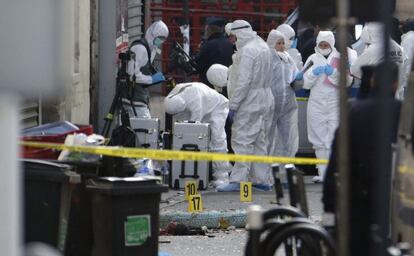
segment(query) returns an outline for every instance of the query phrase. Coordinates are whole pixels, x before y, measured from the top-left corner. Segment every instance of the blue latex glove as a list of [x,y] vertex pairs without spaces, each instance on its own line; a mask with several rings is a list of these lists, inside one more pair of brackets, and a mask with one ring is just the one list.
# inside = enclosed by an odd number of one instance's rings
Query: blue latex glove
[[302,72],[298,72],[295,77],[295,80],[298,81],[299,81],[303,80],[303,73]]
[[155,74],[151,76],[152,80],[152,84],[164,81],[166,80],[164,76],[161,72],[159,72],[155,73]]
[[327,66],[318,66],[316,67],[312,70],[312,71],[315,76],[319,76],[321,74],[325,73],[325,67]]
[[234,110],[229,110],[228,117],[231,122],[233,122],[234,118],[236,114],[236,111]]
[[325,74],[329,76],[333,74],[334,70],[332,66],[328,64],[328,65],[325,66]]
[[298,41],[296,37],[292,42],[291,44],[291,48],[297,48],[297,41]]

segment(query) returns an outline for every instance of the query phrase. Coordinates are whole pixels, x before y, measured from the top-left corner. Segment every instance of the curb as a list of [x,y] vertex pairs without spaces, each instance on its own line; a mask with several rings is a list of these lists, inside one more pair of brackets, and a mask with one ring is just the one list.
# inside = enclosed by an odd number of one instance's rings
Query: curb
[[247,215],[245,210],[237,210],[231,212],[209,211],[198,213],[191,213],[187,212],[179,211],[166,212],[160,213],[160,228],[164,228],[171,222],[176,222],[181,223],[185,225],[190,228],[200,228],[204,226],[208,228],[218,228],[220,221],[224,221],[228,222],[229,226],[233,226],[237,228],[245,228],[246,224]]

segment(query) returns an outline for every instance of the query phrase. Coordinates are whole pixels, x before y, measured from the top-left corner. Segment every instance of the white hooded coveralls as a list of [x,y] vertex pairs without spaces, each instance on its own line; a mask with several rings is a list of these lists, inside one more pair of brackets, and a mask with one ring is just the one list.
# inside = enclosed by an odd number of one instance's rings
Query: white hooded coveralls
[[[129,61],[128,66],[128,74],[132,76],[135,74],[135,80],[137,84],[152,84],[152,77],[149,75],[145,75],[141,72],[141,68],[147,64],[148,60],[148,56],[147,49],[141,43],[136,45],[132,46],[130,50],[135,54],[135,60]],[[151,64],[156,56],[156,53],[162,51],[154,45],[154,38],[160,37],[167,38],[169,33],[168,27],[166,25],[163,21],[156,21],[149,26],[145,34],[145,38],[148,44],[149,48],[151,52]],[[135,107],[137,113],[137,117],[142,118],[151,118],[148,106],[143,103],[141,106]],[[133,112],[130,105],[125,104],[124,106],[127,109],[131,117]],[[135,106],[138,105],[134,103]]]
[[[196,82],[186,83],[177,84],[176,86],[165,99],[164,103],[165,111],[169,114],[187,116],[192,121],[198,121],[204,123],[209,123],[211,131],[210,148],[210,152],[218,152],[227,153],[227,147],[226,134],[224,128],[228,113],[228,99],[213,89],[202,83]],[[228,183],[228,178],[231,168],[228,162],[213,162],[213,175],[218,179],[225,179]]]
[[274,98],[275,105],[275,109],[269,136],[268,137],[272,142],[269,149],[270,155],[292,157],[294,157],[298,149],[299,142],[298,121],[298,106],[296,100],[295,93],[293,89],[290,85],[295,79],[298,70],[293,60],[286,51],[282,52],[277,52],[275,48],[276,42],[280,40],[286,40],[285,36],[280,32],[276,30],[272,30],[269,34],[267,40],[271,53],[271,87]]
[[301,54],[296,48],[292,48],[292,39],[294,39],[296,34],[294,30],[290,25],[286,24],[281,24],[275,29],[278,31],[282,33],[285,37],[285,47],[287,52],[293,60],[298,70],[302,70],[303,66],[303,63]]
[[412,63],[414,56],[414,31],[410,31],[402,35],[401,40],[402,38],[401,45],[401,46],[407,57],[408,63],[408,68],[407,68],[410,72]]
[[[267,137],[270,128],[274,105],[273,104],[273,96],[270,87],[270,59],[269,48],[265,42],[254,32],[248,22],[241,20],[237,20],[232,23],[231,33],[235,35],[237,39],[236,43],[237,51],[234,56],[234,60],[229,72],[229,82],[228,86],[229,104],[230,110],[236,111],[232,127],[232,148],[236,154],[268,155],[268,147],[269,141]],[[234,165],[230,178],[230,182],[252,181],[257,184],[272,184],[272,179],[269,165],[261,163],[245,163],[239,162]]]
[[[359,79],[363,78],[362,77],[362,66],[373,66],[377,65],[382,62],[384,58],[383,49],[383,26],[379,23],[367,23],[363,29],[361,35],[361,41],[367,45],[366,48],[353,64],[350,70],[352,75]],[[399,88],[396,94],[396,98],[402,98],[403,96],[404,89],[407,83],[409,70],[409,65],[408,58],[403,49],[400,45],[394,41],[395,40],[390,39],[390,46],[389,53],[391,61],[398,65],[399,71]]]
[[403,98],[404,94],[404,88],[406,88],[408,82],[408,78],[412,68],[412,64],[414,59],[414,31],[410,31],[402,35],[401,39],[401,48],[402,46],[404,52],[407,57],[406,63],[405,68],[406,66],[406,71],[405,75],[406,77],[405,84],[401,85],[403,89],[400,89],[398,93],[397,91],[398,97],[399,98]]
[[[313,66],[306,71],[304,75],[304,89],[310,89],[310,94],[307,109],[307,117],[308,139],[312,143],[315,150],[316,157],[322,159],[329,159],[331,146],[335,132],[339,123],[339,82],[340,74],[338,68],[339,68],[340,54],[334,47],[335,41],[333,33],[329,31],[322,31],[318,33],[317,44],[315,48],[315,53],[309,57],[304,66],[306,67],[313,63]],[[328,77],[325,73],[315,76],[312,70],[319,66],[326,66],[327,64],[331,65],[335,71]],[[323,41],[326,42],[331,46],[332,52],[325,58],[319,51],[318,44]],[[319,177],[323,179],[327,165],[318,165]],[[347,80],[347,85],[350,86],[352,82],[352,78],[348,73]],[[348,59],[351,65],[354,59]]]

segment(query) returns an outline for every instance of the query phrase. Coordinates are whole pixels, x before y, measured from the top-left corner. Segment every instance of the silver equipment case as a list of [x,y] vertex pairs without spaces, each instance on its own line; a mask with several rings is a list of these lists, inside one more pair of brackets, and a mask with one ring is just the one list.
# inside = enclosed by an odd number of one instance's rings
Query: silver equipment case
[[[173,129],[173,150],[196,151],[209,151],[210,131],[210,124],[205,123],[186,121],[184,122],[175,122]],[[170,186],[175,189],[183,189],[186,181],[195,180],[198,184],[198,189],[203,190],[207,188],[209,181],[209,177],[210,163],[207,161],[179,161],[175,160],[172,162],[171,181]]]
[[158,149],[159,147],[160,120],[157,118],[146,119],[144,118],[130,118],[131,129],[132,128],[136,134],[136,147],[141,148]]

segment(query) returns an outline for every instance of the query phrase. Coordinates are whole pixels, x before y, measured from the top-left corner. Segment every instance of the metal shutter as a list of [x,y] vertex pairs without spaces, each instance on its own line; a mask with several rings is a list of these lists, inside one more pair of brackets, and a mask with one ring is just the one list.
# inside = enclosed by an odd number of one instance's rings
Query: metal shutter
[[36,99],[34,100],[25,100],[21,109],[20,114],[21,112],[20,119],[22,128],[28,128],[40,125],[41,115],[40,104],[40,100]]
[[143,34],[144,21],[144,17],[143,10],[144,9],[143,2],[142,0],[128,0],[128,29],[129,41],[130,43],[136,40],[141,38]]

